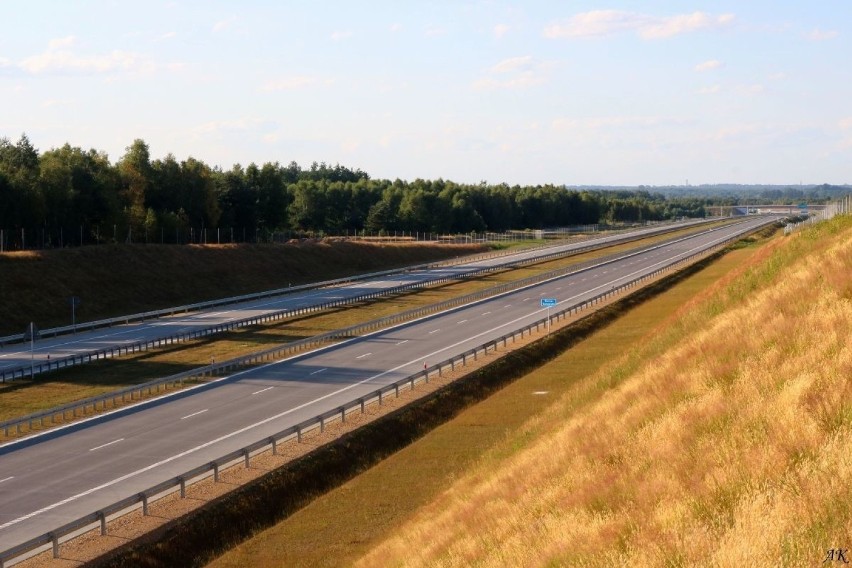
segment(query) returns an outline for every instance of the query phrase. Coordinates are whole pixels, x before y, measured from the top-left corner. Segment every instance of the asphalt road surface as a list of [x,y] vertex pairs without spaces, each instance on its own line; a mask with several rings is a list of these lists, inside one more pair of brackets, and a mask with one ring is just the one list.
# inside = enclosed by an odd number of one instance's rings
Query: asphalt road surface
[[561,309],[665,266],[672,258],[683,258],[739,232],[767,223],[767,218],[751,218],[741,223],[714,230],[607,264],[319,350],[249,370],[196,389],[138,405],[130,409],[0,446],[0,551],[6,549],[227,454],[424,369],[424,363],[435,364],[545,317],[539,301],[543,297],[557,298]]
[[[281,311],[308,308],[332,301],[349,299],[409,284],[426,282],[443,278],[457,278],[487,267],[501,266],[545,255],[584,248],[592,244],[602,244],[624,238],[628,234],[639,236],[646,233],[659,231],[662,227],[657,226],[634,231],[614,234],[586,241],[560,245],[447,267],[407,272],[361,281],[345,286],[324,288],[237,303],[187,314],[183,314],[112,327],[96,329],[75,334],[36,340],[31,351],[29,342],[0,347],[0,372],[30,368],[31,362],[35,363],[92,353],[104,349],[134,344],[144,341],[153,341],[174,335],[208,328],[219,324]],[[667,226],[672,230],[696,223],[690,221]]]

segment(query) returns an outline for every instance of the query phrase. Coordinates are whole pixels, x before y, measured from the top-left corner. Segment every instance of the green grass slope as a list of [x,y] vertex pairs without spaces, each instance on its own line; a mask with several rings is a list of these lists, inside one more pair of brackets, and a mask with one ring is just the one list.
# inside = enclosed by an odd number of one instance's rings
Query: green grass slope
[[391,244],[352,242],[307,242],[302,244],[195,246],[130,245],[105,246],[0,254],[0,335],[21,333],[31,320],[41,328],[69,325],[71,320],[70,296],[75,295],[82,299],[77,315],[78,321],[87,321],[194,302],[312,282],[482,252],[486,248],[475,245]]

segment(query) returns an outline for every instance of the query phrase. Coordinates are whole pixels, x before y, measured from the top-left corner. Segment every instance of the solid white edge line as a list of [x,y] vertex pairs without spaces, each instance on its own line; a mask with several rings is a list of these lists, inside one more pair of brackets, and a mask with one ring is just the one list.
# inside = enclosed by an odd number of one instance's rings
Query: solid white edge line
[[366,353],[356,357],[356,359],[361,359],[366,357],[372,354],[373,353],[370,352]]
[[14,476],[10,476],[1,480],[0,479],[0,483],[14,479]]
[[272,389],[276,387],[273,386],[272,386],[253,392],[252,395],[256,395],[267,391]]

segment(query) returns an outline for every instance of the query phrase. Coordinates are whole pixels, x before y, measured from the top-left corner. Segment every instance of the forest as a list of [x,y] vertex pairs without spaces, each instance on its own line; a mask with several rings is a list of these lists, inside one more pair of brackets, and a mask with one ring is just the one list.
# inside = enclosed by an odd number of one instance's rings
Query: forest
[[697,197],[671,197],[649,192],[576,190],[557,185],[458,184],[447,180],[375,180],[359,169],[313,162],[306,170],[294,162],[235,165],[227,171],[191,157],[179,162],[172,154],[152,160],[147,143],[137,138],[115,164],[103,152],[65,145],[39,153],[25,134],[16,142],[0,138],[0,242],[5,250],[116,242],[196,243],[201,242],[266,242],[276,234],[329,235],[361,233],[384,234],[403,232],[462,233],[560,227],[599,223],[637,222],[687,216],[704,216],[707,200]]

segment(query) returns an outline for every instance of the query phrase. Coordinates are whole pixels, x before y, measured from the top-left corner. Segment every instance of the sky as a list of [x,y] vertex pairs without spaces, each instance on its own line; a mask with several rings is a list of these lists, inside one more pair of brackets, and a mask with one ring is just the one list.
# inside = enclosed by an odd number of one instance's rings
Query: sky
[[443,179],[462,183],[646,185],[849,183],[852,152],[852,2],[832,0],[644,1],[292,1],[0,1],[0,136],[16,142],[23,132],[40,151],[69,144],[106,152],[115,163],[137,137],[148,143],[153,157],[195,158],[227,170],[235,164],[296,161],[305,168],[315,161],[363,169],[375,179]]

